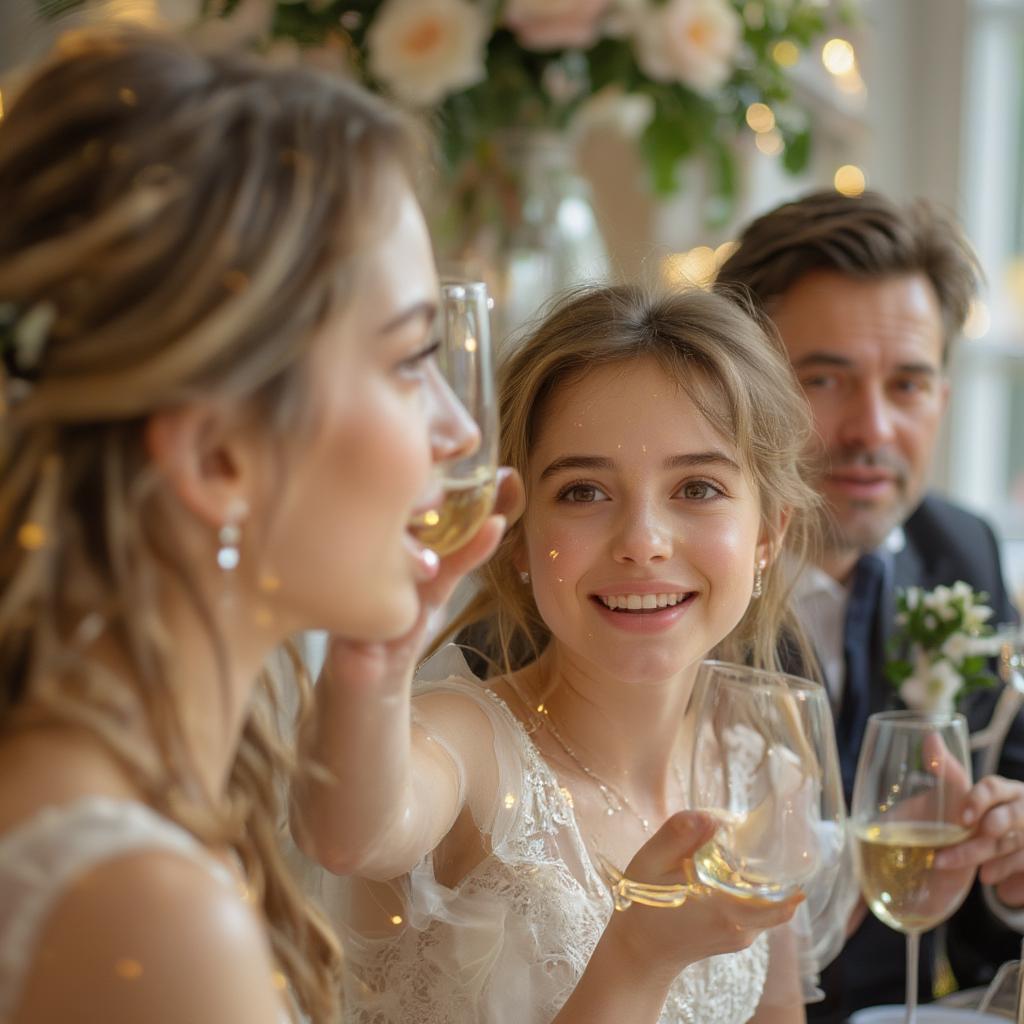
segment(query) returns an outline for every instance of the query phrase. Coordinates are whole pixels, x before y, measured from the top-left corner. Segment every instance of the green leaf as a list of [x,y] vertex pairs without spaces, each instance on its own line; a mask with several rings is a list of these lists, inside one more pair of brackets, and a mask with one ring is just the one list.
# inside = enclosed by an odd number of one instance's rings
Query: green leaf
[[811,138],[809,130],[803,130],[787,139],[783,156],[783,166],[790,174],[797,174],[803,171],[808,165],[811,149]]

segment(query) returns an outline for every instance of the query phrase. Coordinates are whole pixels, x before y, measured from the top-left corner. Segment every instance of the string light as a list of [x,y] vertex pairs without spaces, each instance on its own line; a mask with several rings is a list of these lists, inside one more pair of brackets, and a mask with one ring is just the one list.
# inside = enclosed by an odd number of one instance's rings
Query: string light
[[755,144],[759,151],[765,155],[772,157],[777,156],[783,151],[784,145],[781,134],[774,129],[773,131],[757,135],[755,139]]
[[861,195],[866,187],[866,180],[863,170],[855,165],[849,164],[838,167],[834,177],[834,188],[843,195],[853,197]]
[[788,40],[783,40],[776,43],[772,49],[772,56],[776,63],[782,67],[789,68],[794,66],[798,63],[800,56],[800,51],[796,44]]
[[763,103],[756,102],[747,107],[745,118],[748,126],[757,133],[762,134],[770,132],[775,128],[776,122],[775,116],[770,107]]
[[846,39],[834,38],[824,44],[822,51],[822,61],[826,69],[833,75],[845,75],[854,69],[856,62],[856,57],[853,47]]

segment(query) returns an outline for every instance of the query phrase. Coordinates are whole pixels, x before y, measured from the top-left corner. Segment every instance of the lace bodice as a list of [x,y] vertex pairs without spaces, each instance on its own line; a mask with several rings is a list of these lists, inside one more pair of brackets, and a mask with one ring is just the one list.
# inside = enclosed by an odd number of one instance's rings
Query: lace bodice
[[156,849],[175,852],[200,863],[227,886],[237,885],[230,871],[205,850],[191,834],[140,803],[101,797],[87,797],[68,805],[48,807],[0,837],[0,1020],[6,1020],[15,1008],[45,922],[63,894],[79,879],[107,860],[138,851]]
[[[492,821],[480,824],[492,851],[452,889],[436,880],[432,857],[425,858],[407,878],[386,888],[362,882],[337,882],[324,894],[327,910],[341,926],[347,953],[346,1008],[350,1024],[477,1024],[543,1024],[552,1020],[577,983],[613,910],[610,894],[591,863],[567,795],[517,719],[497,695],[462,679],[422,686],[418,692],[473,701],[481,712],[481,727],[492,729],[498,767],[499,797]],[[762,935],[747,951],[712,957],[687,967],[674,981],[659,1024],[743,1024],[758,1006],[768,967],[768,943]],[[381,909],[391,929],[367,926],[366,905]]]

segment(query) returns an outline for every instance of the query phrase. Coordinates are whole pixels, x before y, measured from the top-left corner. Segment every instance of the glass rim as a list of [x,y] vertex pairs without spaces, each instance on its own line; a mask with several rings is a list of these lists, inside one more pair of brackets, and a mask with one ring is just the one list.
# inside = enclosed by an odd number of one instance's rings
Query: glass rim
[[[466,279],[455,277],[439,277],[439,290],[442,296],[449,295],[454,298],[462,298],[470,295],[475,298],[487,297],[487,285],[485,281],[478,279]],[[464,294],[459,294],[460,290]]]
[[[778,670],[757,668],[717,659],[705,659],[698,665],[698,677],[704,669],[718,670],[726,675],[718,677],[725,683],[731,686],[744,686],[749,687],[752,677],[761,685],[765,685],[790,693],[813,694],[828,697],[825,685],[814,680]],[[744,674],[745,679],[732,678]]]
[[900,723],[911,727],[930,728],[962,722],[966,729],[967,723],[966,717],[962,713],[954,711],[924,711],[909,709],[895,709],[872,713],[868,718],[868,723],[872,722],[887,723],[887,722]]

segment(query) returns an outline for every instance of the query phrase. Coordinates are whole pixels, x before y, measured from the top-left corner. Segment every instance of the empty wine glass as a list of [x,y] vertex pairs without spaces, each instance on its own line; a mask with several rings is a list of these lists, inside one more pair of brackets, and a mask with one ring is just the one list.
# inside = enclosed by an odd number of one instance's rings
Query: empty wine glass
[[721,822],[715,837],[694,855],[695,872],[701,881],[736,895],[777,901],[839,869],[844,842],[845,813],[832,717],[826,692],[818,683],[781,673],[708,660],[699,669],[691,707],[695,729],[690,782],[692,807],[710,812]]
[[459,459],[439,464],[436,470],[438,502],[417,515],[410,527],[421,542],[443,556],[459,548],[471,538],[492,509],[495,498],[498,443],[498,417],[494,383],[488,294],[485,283],[476,281],[444,280],[440,289],[440,305],[437,325],[439,346],[437,360],[451,390],[474,420],[480,432],[480,442],[473,452]]
[[971,886],[973,867],[940,870],[934,865],[937,851],[966,839],[970,831],[960,823],[965,798],[972,785],[967,722],[961,714],[896,711],[873,714],[869,717],[856,773],[851,812],[856,868],[861,890],[868,907],[883,923],[907,935],[906,1024],[914,1024],[917,1002],[919,934],[939,924],[959,906]]

